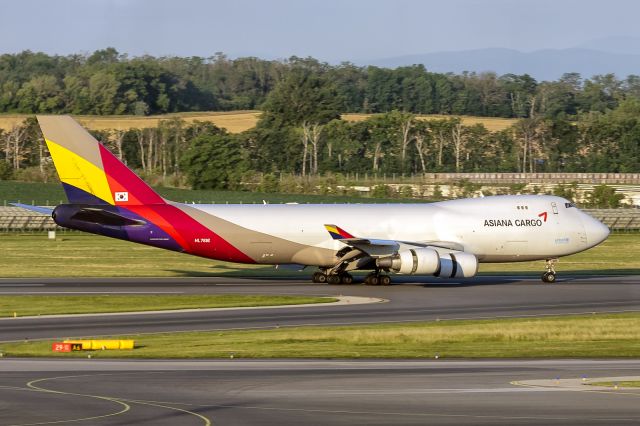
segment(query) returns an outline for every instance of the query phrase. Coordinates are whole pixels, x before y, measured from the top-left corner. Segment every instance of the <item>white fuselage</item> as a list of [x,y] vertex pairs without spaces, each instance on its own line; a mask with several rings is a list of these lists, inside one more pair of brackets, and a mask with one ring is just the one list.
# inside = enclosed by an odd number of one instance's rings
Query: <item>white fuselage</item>
[[[324,225],[333,223],[358,238],[390,240],[423,243],[451,243],[476,256],[480,262],[507,262],[555,258],[583,251],[600,243],[608,236],[608,228],[560,197],[536,195],[499,196],[438,202],[427,204],[390,204],[258,205],[192,205],[197,209],[244,228],[261,234],[260,241],[245,241],[246,244],[262,244],[265,248],[258,262],[271,264],[286,263],[307,263],[302,259],[291,259],[290,253],[279,252],[277,244],[270,244],[268,236],[333,253],[343,248],[345,244],[331,238]],[[327,263],[334,262],[334,258],[327,258]]]

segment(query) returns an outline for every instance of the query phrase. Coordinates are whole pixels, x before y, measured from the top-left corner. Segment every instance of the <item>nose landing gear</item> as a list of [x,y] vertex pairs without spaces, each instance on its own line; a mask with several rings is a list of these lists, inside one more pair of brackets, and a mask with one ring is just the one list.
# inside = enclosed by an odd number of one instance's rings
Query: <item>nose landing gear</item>
[[547,258],[545,267],[547,271],[543,273],[541,278],[543,282],[548,283],[553,283],[556,281],[556,277],[555,264],[557,263],[557,259],[548,259]]

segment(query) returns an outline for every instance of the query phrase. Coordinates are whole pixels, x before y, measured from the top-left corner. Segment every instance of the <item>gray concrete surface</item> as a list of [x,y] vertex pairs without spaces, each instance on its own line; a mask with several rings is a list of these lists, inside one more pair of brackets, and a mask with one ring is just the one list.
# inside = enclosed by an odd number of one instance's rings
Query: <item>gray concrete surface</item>
[[248,294],[349,295],[388,299],[388,303],[336,306],[298,307],[270,309],[176,313],[171,312],[146,315],[95,316],[88,318],[19,318],[0,321],[0,342],[17,340],[178,331],[266,328],[308,325],[355,324],[454,319],[512,317],[609,312],[640,311],[640,276],[600,277],[561,276],[556,284],[542,284],[538,279],[517,277],[485,277],[464,281],[433,281],[425,283],[416,282],[416,278],[397,279],[401,284],[385,287],[376,287],[360,285],[334,286],[315,284],[296,280],[220,278],[122,279],[0,279],[0,294],[218,294],[225,293]]
[[5,360],[0,360],[0,425],[21,425],[87,419],[68,424],[117,425],[325,425],[585,425],[638,424],[640,417],[639,392],[597,391],[514,385],[513,381],[541,379],[633,375],[640,371],[640,361],[578,360],[514,361],[146,361],[66,360]]
[[[536,386],[537,381],[574,381],[586,377],[639,376],[640,360],[374,361],[319,360],[221,361],[22,359],[0,358],[0,425],[55,424],[134,425],[395,425],[426,424],[459,425],[543,425],[640,424],[640,394],[634,390],[585,390],[578,387]],[[407,277],[398,285],[384,287],[315,285],[295,280],[210,278],[161,279],[0,279],[0,294],[214,294],[218,293],[348,295],[384,298],[390,302],[369,305],[300,307],[228,311],[64,318],[13,319],[0,321],[0,341],[105,334],[216,329],[285,327],[306,324],[345,324],[412,321],[458,318],[486,318],[631,311],[640,310],[640,277],[562,277],[557,284],[545,285],[534,279],[518,277],[483,277],[463,282],[418,282]]]

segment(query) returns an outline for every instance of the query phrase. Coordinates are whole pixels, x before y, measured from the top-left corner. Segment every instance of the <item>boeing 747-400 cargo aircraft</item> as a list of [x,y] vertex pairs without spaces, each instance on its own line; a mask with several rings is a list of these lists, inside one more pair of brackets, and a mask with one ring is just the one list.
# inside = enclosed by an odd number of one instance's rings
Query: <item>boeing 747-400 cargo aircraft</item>
[[[421,204],[263,205],[183,204],[165,200],[69,116],[39,116],[38,120],[69,202],[58,206],[50,212],[58,225],[69,228],[208,258],[240,263],[279,265],[294,264],[317,267],[312,281],[347,284],[354,281],[349,271],[362,270],[372,271],[365,279],[366,284],[390,284],[389,273],[429,275],[446,278],[470,278],[477,273],[479,263],[546,260],[546,269],[541,280],[555,282],[554,264],[557,258],[586,250],[604,241],[609,233],[609,229],[564,198],[542,195],[496,196]],[[46,209],[20,205],[45,213]]]

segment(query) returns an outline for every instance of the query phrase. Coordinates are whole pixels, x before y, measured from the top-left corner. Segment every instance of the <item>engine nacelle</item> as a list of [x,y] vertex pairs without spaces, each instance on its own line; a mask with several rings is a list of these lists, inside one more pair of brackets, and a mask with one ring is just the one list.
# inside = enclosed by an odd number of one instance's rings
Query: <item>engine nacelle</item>
[[478,261],[475,255],[463,252],[457,252],[455,253],[449,253],[440,255],[440,267],[434,274],[435,276],[445,278],[469,278],[475,276],[478,270]]
[[391,270],[398,273],[405,274],[435,274],[440,268],[440,258],[436,250],[428,248],[418,248],[400,251],[397,255],[384,258],[379,258],[376,262],[378,267]]

